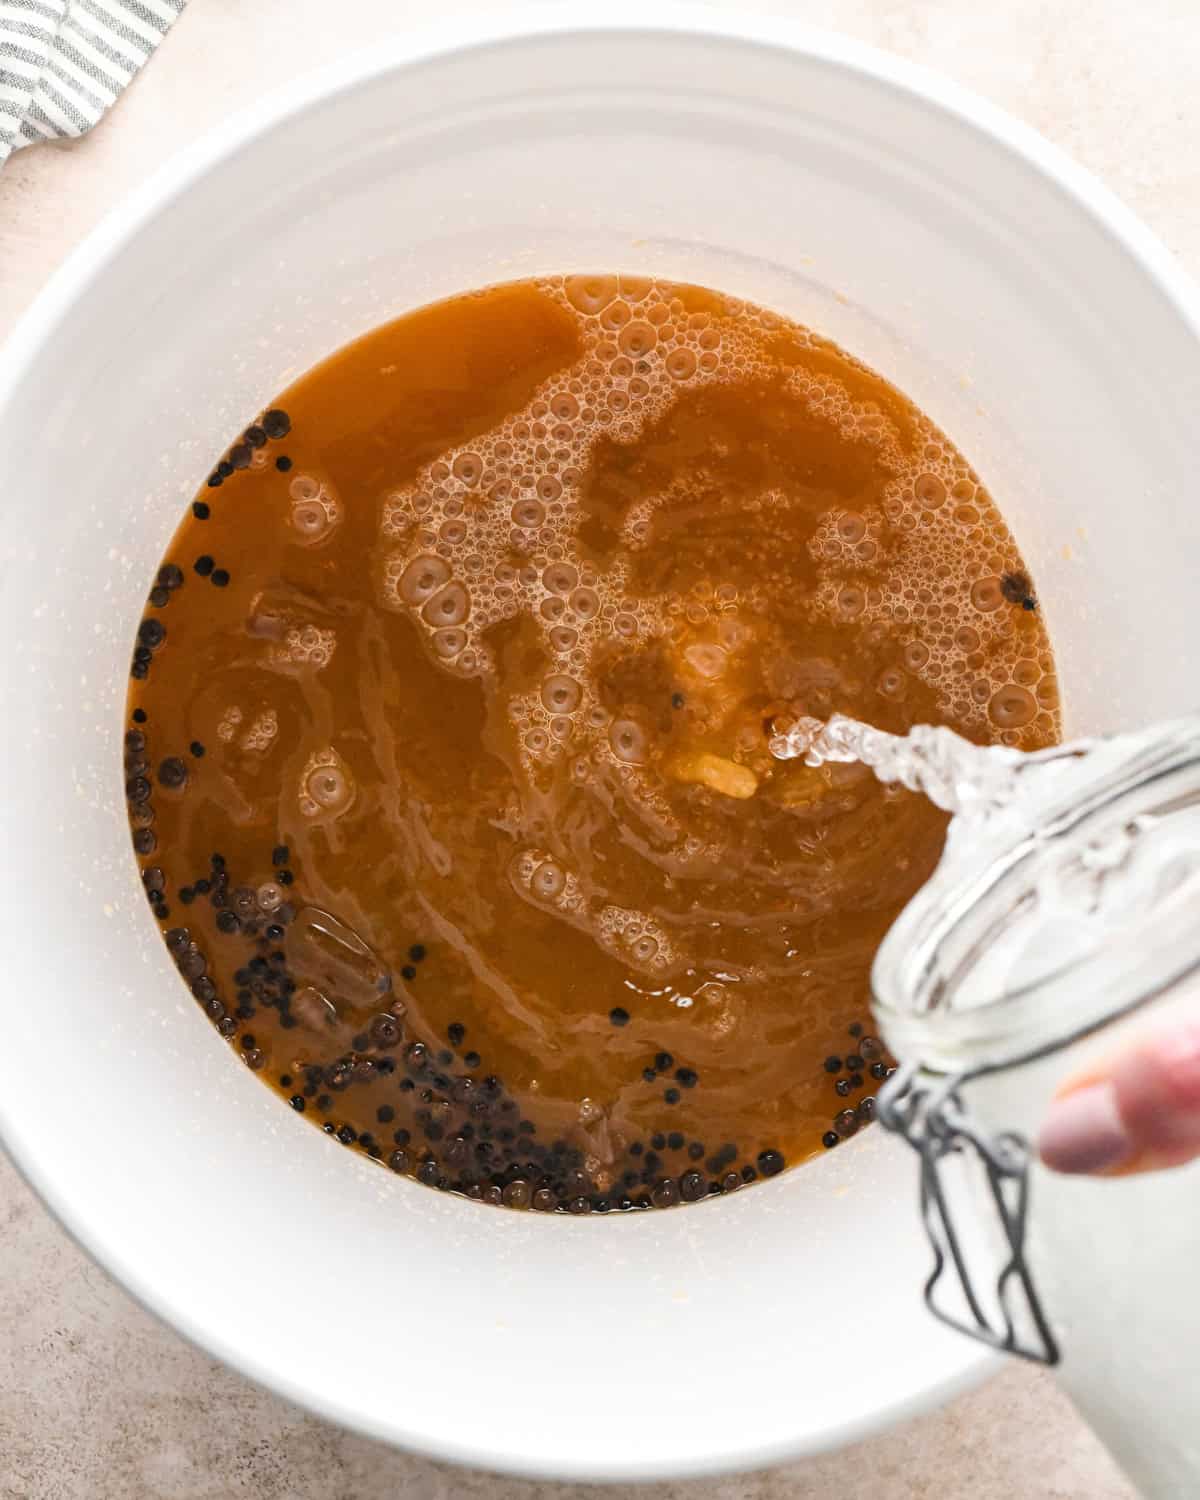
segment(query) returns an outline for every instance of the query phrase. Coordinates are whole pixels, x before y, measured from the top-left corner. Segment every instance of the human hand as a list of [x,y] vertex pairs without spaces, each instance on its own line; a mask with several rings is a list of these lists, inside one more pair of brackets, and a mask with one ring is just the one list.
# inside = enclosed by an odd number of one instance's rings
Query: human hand
[[1142,1039],[1101,1066],[1068,1081],[1052,1103],[1038,1138],[1038,1151],[1046,1166],[1063,1173],[1115,1175],[1178,1166],[1200,1156],[1200,1021]]

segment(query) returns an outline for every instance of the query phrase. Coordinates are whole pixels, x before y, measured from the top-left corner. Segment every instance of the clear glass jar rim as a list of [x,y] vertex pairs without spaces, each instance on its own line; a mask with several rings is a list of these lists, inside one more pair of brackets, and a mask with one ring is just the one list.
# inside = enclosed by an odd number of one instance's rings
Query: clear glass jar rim
[[993,949],[1036,900],[1037,881],[1055,861],[1066,862],[1095,839],[1129,833],[1134,840],[1146,822],[1158,827],[1175,812],[1200,803],[1200,715],[1125,736],[1064,748],[1064,757],[1078,751],[1091,767],[1065,782],[1050,780],[1040,789],[1032,766],[1023,820],[1001,820],[986,827],[954,826],[941,865],[888,932],[873,965],[872,984],[877,1022],[893,1053],[939,1073],[1002,1066],[1058,1048],[1157,997],[1200,965],[1200,913],[1193,888],[1170,894],[1132,922],[1103,933],[1090,952],[999,992],[987,1003],[957,1004]]

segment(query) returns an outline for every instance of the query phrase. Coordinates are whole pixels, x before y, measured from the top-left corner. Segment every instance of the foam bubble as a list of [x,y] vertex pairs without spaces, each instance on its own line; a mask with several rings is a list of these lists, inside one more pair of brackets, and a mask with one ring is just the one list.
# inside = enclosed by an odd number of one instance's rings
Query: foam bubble
[[278,734],[278,719],[275,710],[268,707],[257,714],[243,735],[240,744],[246,753],[263,755],[273,746]]
[[610,332],[616,332],[627,326],[632,317],[632,311],[627,303],[622,300],[614,300],[607,305],[599,315],[599,322],[601,327]]
[[409,605],[423,604],[434,596],[441,587],[449,580],[451,573],[448,563],[443,559],[430,555],[421,555],[412,560],[405,568],[399,580],[399,598]]
[[538,865],[531,876],[530,887],[533,894],[542,900],[553,901],[565,890],[567,878],[566,873],[560,865],[552,859],[547,859]]
[[838,611],[847,618],[852,619],[862,615],[867,605],[867,595],[861,587],[851,584],[846,584],[838,591],[836,603]]
[[1001,608],[1004,602],[1004,598],[999,577],[992,576],[977,580],[972,586],[970,596],[971,602],[977,610],[986,613],[991,613]]
[[238,727],[243,719],[243,711],[237,705],[230,705],[223,712],[218,724],[217,735],[224,744],[233,741]]
[[1038,709],[1036,699],[1027,689],[1014,683],[1009,683],[1002,687],[991,698],[988,705],[988,712],[993,724],[1004,730],[1023,729],[1035,719]]
[[438,536],[439,542],[451,548],[457,548],[467,538],[467,526],[462,519],[456,517],[444,521],[439,529]]
[[422,618],[430,625],[439,628],[459,626],[468,618],[471,608],[470,596],[466,588],[458,581],[451,581],[429,599],[422,609]]
[[844,543],[857,544],[865,538],[868,525],[862,515],[852,512],[846,512],[838,519],[837,526],[838,535]]
[[629,718],[622,718],[613,721],[609,729],[608,740],[613,753],[619,761],[629,764],[642,764],[648,756],[648,742],[645,731],[637,721]]
[[558,673],[551,675],[544,680],[541,690],[541,700],[548,712],[561,715],[570,714],[578,707],[582,696],[582,690],[579,683],[569,675]]
[[909,680],[905,672],[896,665],[885,667],[876,680],[876,690],[881,696],[894,701],[902,701],[907,694]]
[[598,941],[615,957],[634,968],[651,975],[659,975],[673,967],[678,961],[677,950],[665,928],[649,914],[637,910],[610,904],[602,907],[593,920],[593,929]]
[[298,787],[297,804],[302,815],[309,820],[326,820],[338,818],[350,809],[356,798],[356,783],[350,768],[338,753],[331,747],[311,754],[302,771]]
[[449,662],[460,656],[466,649],[468,639],[465,630],[455,627],[436,630],[431,638],[434,651],[439,659]]
[[605,275],[591,276],[569,276],[564,279],[563,288],[567,299],[579,312],[594,316],[603,311],[617,296],[619,288],[617,277]]
[[914,493],[920,504],[930,509],[940,508],[946,502],[947,492],[945,482],[935,474],[926,472],[919,475],[914,482]]
[[271,665],[281,669],[308,667],[318,671],[328,666],[332,659],[336,648],[336,631],[309,623],[287,629],[284,642],[271,648],[269,657]]
[[687,380],[695,373],[697,366],[697,356],[693,350],[684,347],[674,349],[669,353],[665,361],[665,368],[672,379],[679,381]]
[[306,546],[315,546],[328,539],[341,522],[343,513],[341,502],[328,484],[308,474],[296,475],[289,485],[291,503],[288,519],[295,540]]

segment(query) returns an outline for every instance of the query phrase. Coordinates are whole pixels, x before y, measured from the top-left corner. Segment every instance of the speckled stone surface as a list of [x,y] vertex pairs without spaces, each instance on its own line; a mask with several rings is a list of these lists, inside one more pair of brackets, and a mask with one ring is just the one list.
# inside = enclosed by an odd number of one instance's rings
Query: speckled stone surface
[[[597,1490],[466,1474],[388,1450],[305,1416],[214,1363],[144,1313],[75,1247],[0,1157],[0,1495],[5,1500],[379,1500],[554,1500],[591,1493],[656,1500],[1131,1500],[1133,1492],[1045,1375],[1013,1365],[985,1388],[939,1411],[853,1449],[769,1473],[696,1483]],[[1029,121],[1109,182],[1194,272],[1200,270],[1200,12],[1192,0],[1141,0],[1132,8],[1081,0],[1008,0],[992,7],[962,0],[740,0],[739,9],[785,14],[838,29],[942,70]],[[336,6],[317,0],[194,0],[140,80],[96,133],[81,142],[21,152],[0,175],[0,339],[56,266],[119,195],[211,124],[317,58],[333,57],[427,16],[469,9],[448,0],[355,0]],[[735,1390],[725,1393],[729,1420],[736,1421]]]

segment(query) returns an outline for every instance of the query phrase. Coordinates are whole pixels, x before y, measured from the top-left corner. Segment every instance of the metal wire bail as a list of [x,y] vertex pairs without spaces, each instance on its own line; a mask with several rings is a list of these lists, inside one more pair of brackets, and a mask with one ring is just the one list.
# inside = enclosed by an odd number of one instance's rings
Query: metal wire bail
[[[1025,1259],[1030,1194],[1029,1143],[1015,1132],[988,1137],[968,1114],[960,1091],[975,1074],[967,1070],[930,1085],[919,1082],[919,1066],[907,1063],[888,1082],[878,1096],[878,1116],[888,1130],[902,1137],[920,1157],[920,1212],[934,1256],[934,1267],[924,1286],[924,1301],[935,1317],[952,1328],[992,1348],[1053,1367],[1061,1356]],[[977,1211],[993,1210],[988,1238],[998,1250],[1000,1265],[994,1275],[968,1265],[967,1241],[956,1227],[949,1186],[949,1176],[965,1177],[974,1171],[987,1189],[975,1194]],[[945,1301],[947,1268],[952,1268],[964,1308],[961,1314],[949,1309]],[[989,1252],[972,1251],[977,1261]]]

